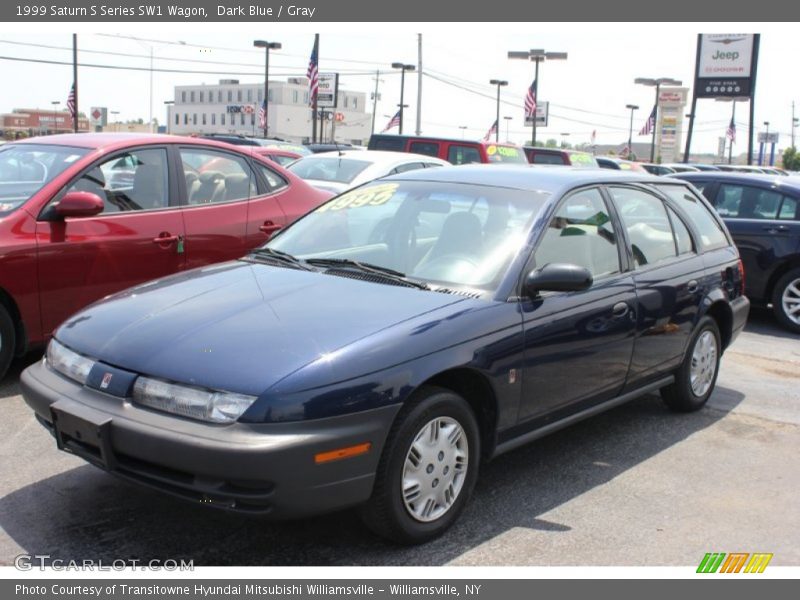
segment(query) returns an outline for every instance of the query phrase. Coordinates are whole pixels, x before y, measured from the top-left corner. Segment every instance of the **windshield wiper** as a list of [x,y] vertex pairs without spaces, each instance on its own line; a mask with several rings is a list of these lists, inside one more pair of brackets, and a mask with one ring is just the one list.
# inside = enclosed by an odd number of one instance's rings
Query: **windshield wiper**
[[305,260],[306,263],[314,266],[321,267],[354,269],[359,271],[376,275],[407,286],[425,290],[431,289],[427,284],[409,279],[404,273],[393,269],[350,259],[336,258],[310,258]]
[[279,262],[303,270],[311,271],[312,269],[306,265],[299,259],[288,253],[268,247],[263,247],[252,250],[248,257],[271,260],[275,262]]

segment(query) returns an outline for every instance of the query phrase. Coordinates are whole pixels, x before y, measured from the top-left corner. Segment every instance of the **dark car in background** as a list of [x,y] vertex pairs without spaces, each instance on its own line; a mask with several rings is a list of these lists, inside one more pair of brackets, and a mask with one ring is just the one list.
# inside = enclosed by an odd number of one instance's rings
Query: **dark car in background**
[[567,149],[547,148],[535,146],[522,146],[529,163],[534,164],[559,165],[569,165],[577,167],[594,168],[598,168],[599,166],[594,156],[590,153],[574,150]]
[[702,409],[714,389],[720,358],[744,327],[749,307],[738,253],[713,208],[686,183],[652,176],[585,169],[479,165],[416,170],[380,179],[349,191],[320,206],[244,258],[147,283],[94,304],[62,324],[48,348],[46,358],[22,372],[23,397],[61,448],[121,477],[203,505],[276,518],[298,517],[359,505],[364,522],[380,535],[404,543],[418,543],[439,535],[459,517],[474,488],[481,462],[559,429],[657,389],[670,409],[682,412]]
[[0,146],[0,379],[15,356],[47,341],[55,327],[77,310],[106,295],[143,282],[202,265],[233,259],[266,241],[270,235],[331,196],[247,149],[198,138],[157,135],[86,133],[33,138]]
[[676,176],[693,184],[714,206],[725,222],[735,241],[743,261],[747,278],[746,293],[755,304],[764,305],[771,304],[776,317],[788,329],[800,333],[800,181],[790,177],[718,172],[680,174]]
[[612,170],[632,171],[634,172],[647,173],[646,169],[639,163],[615,157],[603,156],[596,156],[596,160],[600,168]]
[[368,149],[415,153],[439,158],[455,165],[477,163],[506,164],[527,164],[527,159],[522,148],[513,144],[505,143],[497,143],[483,140],[479,141],[407,135],[383,134],[373,134],[369,140]]

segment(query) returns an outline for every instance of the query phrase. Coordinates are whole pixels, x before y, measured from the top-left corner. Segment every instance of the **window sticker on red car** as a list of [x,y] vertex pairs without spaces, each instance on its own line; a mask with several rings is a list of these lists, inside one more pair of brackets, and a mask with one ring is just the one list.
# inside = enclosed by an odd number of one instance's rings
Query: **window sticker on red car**
[[316,212],[335,211],[347,208],[354,208],[364,206],[379,206],[384,204],[389,201],[394,194],[398,187],[398,184],[390,183],[361,188],[347,193],[319,208]]

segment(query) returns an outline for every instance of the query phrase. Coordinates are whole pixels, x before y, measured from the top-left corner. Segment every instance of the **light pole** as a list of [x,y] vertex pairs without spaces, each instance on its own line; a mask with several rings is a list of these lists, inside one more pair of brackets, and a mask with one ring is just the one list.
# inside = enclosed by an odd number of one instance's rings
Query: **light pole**
[[[118,125],[119,126],[118,120],[115,116],[115,124],[114,131],[118,131],[119,129]],[[118,115],[121,113],[118,111],[109,111],[112,116]]]
[[[764,156],[764,159],[767,160],[765,155],[768,149],[769,145],[769,129],[770,121],[764,121],[763,123],[766,129],[765,132],[765,140],[763,146],[763,151],[762,156]],[[759,162],[759,167],[763,164],[761,160]]]
[[282,47],[281,43],[273,42],[269,42],[262,40],[254,40],[253,45],[256,47],[265,49],[265,71],[264,94],[264,100],[263,104],[264,108],[264,122],[263,135],[265,139],[268,137],[268,118],[269,102],[268,97],[269,85],[268,81],[269,73],[269,53],[270,49],[279,49]]
[[461,134],[463,140],[465,136],[465,132],[467,128],[467,126],[463,125],[458,127],[461,131]]
[[50,101],[53,106],[53,133],[57,133],[57,106],[60,105],[60,101]]
[[509,124],[513,117],[509,116],[504,116],[503,118],[506,122],[506,142],[510,141],[509,134]]
[[491,85],[497,85],[496,117],[496,142],[499,142],[499,130],[500,108],[500,88],[508,85],[508,81],[505,80],[491,79],[490,82]]
[[[537,105],[540,100],[538,91],[539,87],[539,63],[548,60],[566,60],[569,55],[565,52],[547,52],[542,49],[532,49],[528,51],[508,51],[508,59],[518,59],[529,60],[535,62],[534,89],[534,98]],[[536,116],[534,113],[532,128],[532,145],[535,145],[537,129]]]
[[167,108],[167,124],[166,131],[167,129],[167,134],[171,134],[172,120],[173,116],[170,109],[170,106],[174,106],[175,102],[174,100],[164,101],[164,104]]
[[671,85],[678,86],[682,85],[682,81],[670,78],[661,78],[656,78],[658,79],[648,78],[635,78],[634,83],[648,86],[655,87],[655,99],[653,115],[653,126],[651,134],[651,144],[650,163],[654,162],[655,157],[654,153],[655,149],[656,124],[658,121],[658,111],[660,88],[663,85]]
[[792,112],[791,135],[791,146],[796,149],[795,142],[795,130],[800,122],[800,118],[794,117],[795,108],[795,104],[793,100],[792,105]]
[[630,123],[629,128],[628,151],[628,159],[630,160],[632,153],[632,137],[633,119],[634,111],[639,109],[639,105],[627,104],[625,108],[630,109]]
[[563,132],[560,134],[562,138],[561,145],[562,149],[565,149],[567,145],[567,137],[571,134],[568,132]]
[[404,112],[405,105],[404,102],[404,80],[406,71],[415,71],[415,65],[398,62],[394,62],[391,64],[392,68],[401,70],[401,89],[399,109],[399,133],[401,136],[403,132]]

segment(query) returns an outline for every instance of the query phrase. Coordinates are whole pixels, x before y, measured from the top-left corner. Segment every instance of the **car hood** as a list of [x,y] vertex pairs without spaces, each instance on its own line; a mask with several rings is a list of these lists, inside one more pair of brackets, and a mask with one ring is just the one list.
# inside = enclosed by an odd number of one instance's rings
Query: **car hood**
[[461,302],[463,298],[441,293],[357,280],[339,276],[239,261],[214,265],[145,284],[103,300],[74,315],[57,330],[56,338],[76,351],[118,367],[159,378],[212,388],[258,395],[288,375],[314,361],[359,340],[407,320]]

